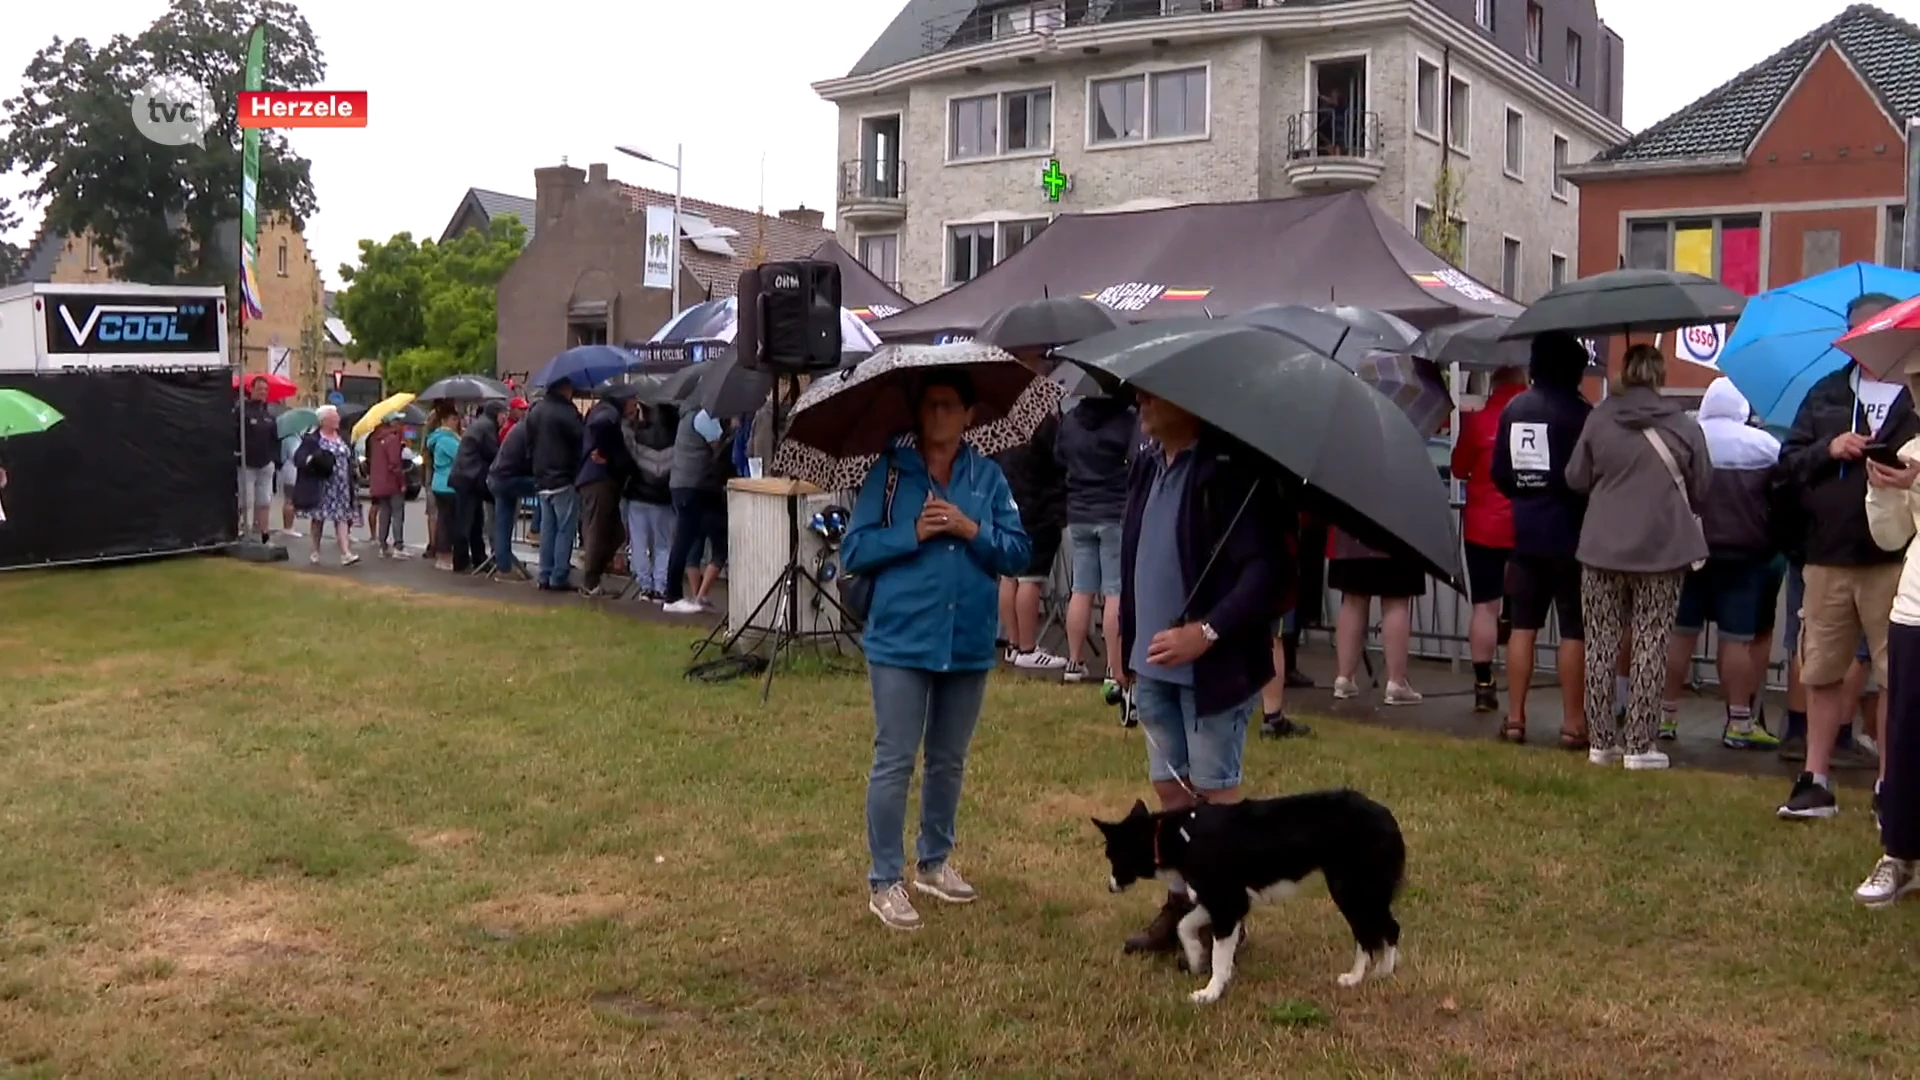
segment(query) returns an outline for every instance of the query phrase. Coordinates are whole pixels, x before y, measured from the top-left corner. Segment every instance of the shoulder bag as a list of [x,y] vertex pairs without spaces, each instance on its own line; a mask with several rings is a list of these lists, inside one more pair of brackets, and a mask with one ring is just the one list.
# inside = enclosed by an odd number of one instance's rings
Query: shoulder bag
[[[854,617],[862,627],[867,621],[873,597],[874,582],[871,574],[842,574],[838,581],[840,606],[845,613]],[[880,526],[884,531],[893,525],[893,509],[899,482],[899,474],[891,452],[886,457],[887,469]]]
[[[1683,476],[1668,446],[1653,428],[1643,429],[1643,434],[1652,446],[1675,486],[1683,503],[1687,508],[1704,539],[1704,529],[1700,514],[1694,513]],[[1691,562],[1691,569],[1698,571],[1706,564],[1705,558]]]

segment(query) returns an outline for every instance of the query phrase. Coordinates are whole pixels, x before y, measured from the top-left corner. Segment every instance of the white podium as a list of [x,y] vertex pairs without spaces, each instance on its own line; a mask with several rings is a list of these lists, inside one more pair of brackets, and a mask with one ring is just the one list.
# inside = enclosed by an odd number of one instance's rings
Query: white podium
[[784,631],[801,635],[833,633],[841,627],[836,588],[828,583],[826,595],[805,577],[797,582],[798,619],[793,621],[785,591],[762,604],[785,570],[791,554],[789,506],[798,517],[798,567],[817,578],[826,548],[823,539],[806,527],[815,513],[841,498],[802,482],[783,478],[740,478],[729,481],[726,494],[728,517],[728,626],[746,642]]

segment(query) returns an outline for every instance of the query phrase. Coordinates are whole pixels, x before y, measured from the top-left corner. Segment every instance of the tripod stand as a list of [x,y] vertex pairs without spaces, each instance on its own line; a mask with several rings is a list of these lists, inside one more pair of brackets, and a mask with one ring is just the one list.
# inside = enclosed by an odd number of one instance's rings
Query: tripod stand
[[[746,618],[736,627],[722,621],[696,647],[689,669],[698,665],[706,651],[717,646],[722,655],[741,656],[740,642],[750,630],[766,635],[754,643],[756,654],[761,643],[768,643],[761,701],[769,700],[773,678],[783,653],[791,660],[800,644],[831,640],[838,652],[843,641],[859,649],[856,629],[859,623],[839,602],[817,574],[802,564],[800,556],[800,493],[791,486],[784,493],[787,527],[786,563]],[[816,605],[830,605],[840,618],[837,626],[801,630],[801,583],[810,585]],[[799,397],[798,377],[784,374],[775,378],[770,419],[777,440],[781,425],[783,382],[792,402]],[[761,622],[764,613],[769,622]]]

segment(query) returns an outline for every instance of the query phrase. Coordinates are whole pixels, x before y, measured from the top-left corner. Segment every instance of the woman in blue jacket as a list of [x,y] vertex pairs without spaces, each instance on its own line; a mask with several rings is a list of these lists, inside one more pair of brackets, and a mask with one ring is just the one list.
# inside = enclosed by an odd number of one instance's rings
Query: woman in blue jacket
[[874,465],[861,489],[841,554],[846,571],[871,577],[873,589],[863,642],[869,666],[875,721],[874,756],[865,803],[871,861],[869,909],[888,927],[909,931],[922,925],[903,884],[905,811],[916,757],[924,741],[925,760],[914,888],[949,903],[970,903],[977,894],[949,863],[968,749],[981,709],[988,672],[995,666],[998,578],[1024,570],[1032,550],[1007,483],[999,467],[963,441],[975,400],[971,381],[963,373],[949,370],[926,374],[913,389],[917,431],[899,441]]

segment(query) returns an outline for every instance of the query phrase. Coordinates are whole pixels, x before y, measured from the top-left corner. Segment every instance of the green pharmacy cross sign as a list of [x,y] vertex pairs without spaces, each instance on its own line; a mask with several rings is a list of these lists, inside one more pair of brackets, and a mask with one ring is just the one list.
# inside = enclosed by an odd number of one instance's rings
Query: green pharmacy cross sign
[[1057,159],[1049,159],[1038,178],[1050,202],[1059,202],[1064,191],[1071,190],[1072,184],[1071,178],[1062,170]]

